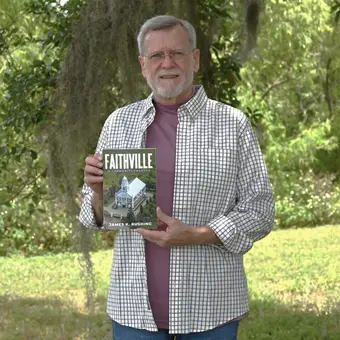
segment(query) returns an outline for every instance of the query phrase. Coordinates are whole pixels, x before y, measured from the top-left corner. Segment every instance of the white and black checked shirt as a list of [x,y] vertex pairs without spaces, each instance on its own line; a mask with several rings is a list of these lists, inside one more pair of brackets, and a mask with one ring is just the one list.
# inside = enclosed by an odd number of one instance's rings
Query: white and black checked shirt
[[[248,311],[248,291],[242,255],[250,250],[254,242],[264,237],[271,231],[274,220],[274,205],[271,186],[262,153],[249,121],[241,111],[224,104],[208,99],[203,88],[200,86],[195,96],[179,108],[176,144],[176,155],[173,215],[190,226],[210,226],[224,245],[200,245],[172,247],[170,265],[169,334],[182,334],[205,331],[216,327],[242,315]],[[114,257],[109,290],[107,311],[109,316],[118,323],[135,328],[157,331],[148,299],[148,292],[145,257],[145,242],[141,235],[131,230],[121,230],[116,233],[114,248]],[[145,147],[147,127],[154,121],[155,113],[151,94],[148,98],[117,110],[108,117],[101,132],[96,152],[100,154],[103,148],[136,148]],[[91,204],[92,190],[85,184],[83,188],[84,197],[79,219],[85,227],[101,230],[108,230],[105,226],[97,226]]]

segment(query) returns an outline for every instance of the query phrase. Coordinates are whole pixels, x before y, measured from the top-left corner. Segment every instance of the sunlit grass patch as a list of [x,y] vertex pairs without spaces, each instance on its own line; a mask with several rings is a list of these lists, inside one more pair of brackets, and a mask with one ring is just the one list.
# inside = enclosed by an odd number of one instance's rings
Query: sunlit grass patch
[[[286,230],[276,231],[254,245],[253,249],[244,257],[248,280],[251,304],[251,314],[241,323],[239,335],[240,340],[260,339],[289,340],[312,340],[316,339],[338,340],[340,332],[340,255],[338,250],[340,242],[340,226],[327,226],[312,229]],[[64,254],[27,258],[20,257],[0,258],[0,339],[12,340],[37,339],[88,339],[90,333],[93,339],[111,339],[111,324],[106,314],[106,302],[112,259],[112,250],[94,253],[92,257],[97,288],[97,292],[94,315],[90,315],[86,312],[84,283],[80,278],[80,269],[77,254]]]

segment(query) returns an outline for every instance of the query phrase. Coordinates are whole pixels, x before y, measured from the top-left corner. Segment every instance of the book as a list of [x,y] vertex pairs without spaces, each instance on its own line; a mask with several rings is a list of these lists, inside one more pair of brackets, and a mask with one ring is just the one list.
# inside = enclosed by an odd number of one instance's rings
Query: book
[[102,154],[103,158],[103,224],[111,229],[134,229],[138,228],[157,229],[156,202],[156,149],[152,148],[144,148],[139,149],[104,149]]

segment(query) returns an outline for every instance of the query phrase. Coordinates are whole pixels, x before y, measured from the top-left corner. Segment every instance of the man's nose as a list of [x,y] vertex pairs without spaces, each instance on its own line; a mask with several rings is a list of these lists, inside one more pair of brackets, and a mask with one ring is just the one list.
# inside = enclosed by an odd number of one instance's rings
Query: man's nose
[[165,54],[164,59],[162,62],[162,67],[165,68],[172,68],[174,64],[172,57],[170,55],[166,55]]

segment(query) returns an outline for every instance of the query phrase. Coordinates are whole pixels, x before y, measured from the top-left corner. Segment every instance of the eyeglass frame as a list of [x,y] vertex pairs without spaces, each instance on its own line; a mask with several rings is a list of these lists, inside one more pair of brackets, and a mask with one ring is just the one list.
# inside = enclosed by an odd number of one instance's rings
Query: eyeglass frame
[[[185,57],[191,53],[192,53],[196,50],[194,49],[186,53],[180,50],[176,50],[169,52],[171,53],[157,52],[152,53],[149,55],[144,55],[142,56],[149,59],[152,64],[159,64],[164,62],[166,57],[168,56],[172,61],[179,61],[184,60]],[[163,56],[158,60],[153,60],[152,57],[158,55]],[[180,53],[182,54],[177,57],[181,57],[178,59],[174,58],[174,53]]]

